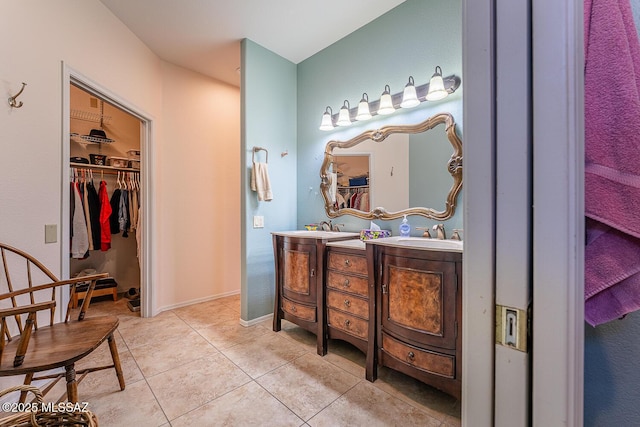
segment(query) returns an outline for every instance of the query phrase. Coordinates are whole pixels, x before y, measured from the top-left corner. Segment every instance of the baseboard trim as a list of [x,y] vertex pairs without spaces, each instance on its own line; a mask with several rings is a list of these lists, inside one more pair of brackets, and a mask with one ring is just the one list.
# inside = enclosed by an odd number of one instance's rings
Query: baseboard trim
[[267,314],[258,318],[247,321],[246,321],[242,319],[239,320],[240,325],[247,327],[253,326],[266,320],[268,320],[272,318],[273,317],[273,313],[269,314]]
[[195,304],[211,301],[222,298],[226,297],[240,294],[240,290],[236,290],[238,291],[233,291],[222,294],[195,299],[184,302],[163,307],[158,310],[161,312],[183,307]]

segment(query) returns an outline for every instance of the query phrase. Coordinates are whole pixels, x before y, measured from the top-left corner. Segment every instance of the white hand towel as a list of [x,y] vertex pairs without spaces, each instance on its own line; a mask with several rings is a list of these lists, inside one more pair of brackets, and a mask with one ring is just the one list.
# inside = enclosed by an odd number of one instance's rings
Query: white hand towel
[[267,163],[259,162],[254,162],[251,173],[251,189],[257,192],[257,196],[259,201],[270,201],[274,198],[271,190],[269,177]]
[[337,186],[337,173],[330,173],[329,197],[331,202],[334,203],[336,202]]

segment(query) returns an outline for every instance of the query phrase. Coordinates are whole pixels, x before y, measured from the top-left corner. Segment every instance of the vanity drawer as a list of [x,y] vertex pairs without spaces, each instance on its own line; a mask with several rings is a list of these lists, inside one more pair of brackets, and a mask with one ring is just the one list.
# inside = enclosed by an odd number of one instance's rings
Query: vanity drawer
[[365,256],[360,256],[338,252],[333,251],[329,251],[327,263],[327,268],[335,270],[367,276],[367,262]]
[[369,314],[369,305],[368,301],[345,293],[327,290],[327,307],[333,308],[350,313],[368,320]]
[[367,341],[368,329],[368,321],[360,319],[345,313],[340,312],[329,307],[328,312],[328,317],[327,322],[328,326],[335,328]]
[[316,307],[296,303],[286,298],[282,298],[282,310],[287,313],[291,315],[306,321],[311,322],[316,322]]
[[368,279],[364,277],[346,275],[332,271],[328,271],[326,282],[327,287],[330,288],[342,291],[354,293],[362,296],[368,298],[369,294],[368,287]]
[[455,378],[455,356],[428,351],[419,349],[401,342],[383,333],[382,336],[382,350],[386,353],[405,364],[426,372],[442,376],[448,378]]

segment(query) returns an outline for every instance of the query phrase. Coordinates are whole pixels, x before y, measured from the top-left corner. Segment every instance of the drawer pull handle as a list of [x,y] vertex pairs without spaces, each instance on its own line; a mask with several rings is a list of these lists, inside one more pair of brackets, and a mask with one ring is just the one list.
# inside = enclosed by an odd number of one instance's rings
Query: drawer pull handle
[[296,307],[295,306],[291,306],[291,311],[296,312]]
[[350,301],[347,299],[344,300],[344,304],[346,307],[350,307]]
[[350,287],[350,283],[349,279],[345,279],[343,286],[346,287]]
[[346,319],[344,323],[346,327],[349,327],[351,323],[352,322],[348,319]]
[[349,259],[346,259],[345,261],[345,265],[348,267],[350,267],[351,263]]
[[411,351],[410,350],[407,356],[410,361],[413,361],[415,356],[415,354]]

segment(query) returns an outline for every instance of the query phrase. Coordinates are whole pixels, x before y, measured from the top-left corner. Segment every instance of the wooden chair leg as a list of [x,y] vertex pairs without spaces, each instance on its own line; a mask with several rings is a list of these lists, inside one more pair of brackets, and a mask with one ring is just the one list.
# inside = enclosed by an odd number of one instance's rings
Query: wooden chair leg
[[[32,381],[34,374],[35,373],[27,373],[24,380],[23,384],[26,385],[30,385]],[[29,392],[23,391],[20,394],[19,402],[23,404],[26,400],[27,394]]]
[[77,385],[76,378],[76,374],[74,364],[72,364],[65,366],[65,372],[67,392],[67,400],[72,403],[76,403],[78,400]]
[[116,301],[117,301],[117,289],[115,286],[113,289],[113,300]]
[[114,366],[121,390],[125,390],[125,382],[123,372],[121,366],[120,360],[114,336],[113,334],[108,337],[108,341],[109,347],[112,357]]

